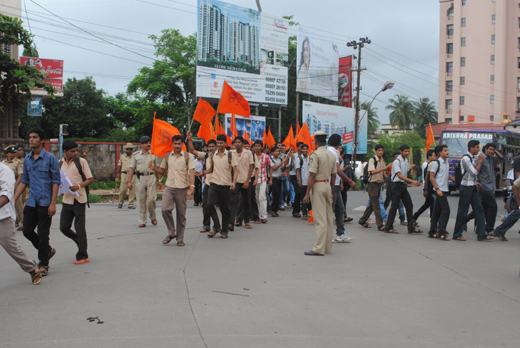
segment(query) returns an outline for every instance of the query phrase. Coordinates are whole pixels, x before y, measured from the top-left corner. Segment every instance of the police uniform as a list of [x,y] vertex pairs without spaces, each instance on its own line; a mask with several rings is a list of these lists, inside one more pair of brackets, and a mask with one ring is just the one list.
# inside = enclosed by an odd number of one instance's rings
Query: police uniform
[[[23,227],[23,209],[25,201],[25,190],[24,194],[20,195],[19,199],[15,203],[16,216],[15,227]],[[15,158],[11,162],[6,158],[2,163],[9,167],[13,172],[16,180],[20,175],[23,175],[23,162]],[[4,149],[6,153],[16,153],[17,151],[16,147],[13,144]]]
[[[311,153],[309,161],[309,172],[315,174],[315,180],[310,193],[310,197],[313,207],[313,216],[316,229],[317,237],[315,245],[311,252],[305,253],[308,255],[320,255],[331,253],[332,243],[332,235],[334,227],[334,214],[332,209],[331,196],[332,192],[330,183],[331,175],[337,173],[336,158],[325,146],[321,146]],[[316,138],[322,136],[325,141],[326,133],[320,131],[315,133]]]
[[[120,168],[121,178],[120,185],[119,204],[120,209],[124,203],[128,187],[128,175],[133,156],[127,156],[125,153],[120,156],[120,159],[118,165]],[[135,190],[136,178],[135,174],[132,179],[132,184],[133,186],[129,193],[128,197],[129,201],[128,209],[134,209],[134,204],[136,200]],[[132,148],[133,150],[134,146],[130,143],[127,143],[124,149]]]
[[[136,177],[136,195],[139,212],[139,225],[146,225],[147,211],[151,220],[154,225],[157,224],[156,213],[155,211],[156,207],[156,180],[155,173],[149,169],[149,163],[151,159],[158,168],[159,164],[155,156],[151,155],[149,150],[145,155],[142,150],[140,150],[133,154],[131,163],[129,168],[134,169],[134,174]],[[150,140],[144,141],[142,140],[145,138],[151,139],[148,137],[142,137],[140,141],[141,143],[145,143]]]

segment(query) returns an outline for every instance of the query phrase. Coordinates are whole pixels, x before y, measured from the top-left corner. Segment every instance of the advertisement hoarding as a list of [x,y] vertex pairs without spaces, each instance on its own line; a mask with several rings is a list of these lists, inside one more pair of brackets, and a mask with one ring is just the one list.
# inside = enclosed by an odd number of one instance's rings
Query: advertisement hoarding
[[27,115],[30,116],[42,116],[43,110],[43,106],[42,97],[40,96],[32,96],[32,100],[28,102],[27,111]]
[[224,81],[241,94],[253,105],[287,105],[288,92],[287,87],[288,65],[288,21],[282,18],[272,16],[256,10],[245,8],[216,0],[198,0],[197,66],[196,87],[197,96],[206,99],[219,99]]
[[58,91],[63,91],[63,72],[64,60],[48,59],[33,57],[20,57],[20,64],[23,65],[33,66],[37,68],[40,72],[45,74],[48,76],[44,81],[50,84]]
[[[304,101],[302,104],[302,113],[303,121],[306,122],[311,136],[317,131],[323,131],[329,135],[336,134],[342,135],[343,145],[346,145],[346,153],[352,154],[352,146],[354,142],[354,133],[355,109],[330,105]],[[359,125],[358,143],[357,154],[367,154],[367,119],[365,116]]]
[[334,101],[338,101],[338,87],[339,55],[338,46],[328,40],[324,40],[323,35],[306,28],[299,26],[297,42],[297,91],[329,99]]
[[339,93],[339,97],[340,101],[344,107],[352,108],[352,70],[351,72],[352,64],[352,56],[348,56],[339,58],[339,87],[340,85]]
[[[263,141],[263,134],[265,127],[266,122],[266,118],[262,116],[251,116],[247,118],[239,116],[235,116],[235,120],[237,128],[237,132],[239,136],[244,136],[244,132],[247,132],[250,140],[254,142],[254,141],[259,140]],[[231,114],[226,114],[224,127],[227,135],[233,138],[233,136],[230,130],[231,120]]]

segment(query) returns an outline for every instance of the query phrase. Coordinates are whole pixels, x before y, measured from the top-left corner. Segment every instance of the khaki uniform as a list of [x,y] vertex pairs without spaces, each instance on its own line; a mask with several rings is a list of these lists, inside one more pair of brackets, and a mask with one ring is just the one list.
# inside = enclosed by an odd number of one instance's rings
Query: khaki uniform
[[[121,155],[118,165],[121,169],[120,191],[119,198],[119,203],[124,204],[126,194],[127,194],[128,185],[128,181],[129,171],[132,159],[132,156],[127,156],[126,153]],[[135,174],[132,179],[132,183],[133,187],[130,191],[128,196],[129,202],[129,207],[133,206],[136,200],[135,190],[136,178]]]
[[334,225],[331,198],[332,193],[330,183],[331,175],[337,173],[336,159],[333,153],[328,150],[325,146],[321,146],[310,155],[309,164],[309,173],[316,173],[315,180],[323,182],[315,182],[310,193],[310,198],[312,202],[313,210],[313,216],[316,229],[317,237],[315,245],[312,251],[319,254],[331,253],[332,245],[332,236]]
[[[16,216],[15,227],[23,227],[23,209],[25,204],[26,198],[26,189],[24,191],[17,201],[15,203]],[[19,175],[23,175],[23,162],[15,158],[10,163],[6,158],[2,163],[9,167],[15,174],[15,179],[17,179]]]
[[[136,176],[136,193],[137,203],[139,210],[139,224],[146,224],[147,210],[151,221],[156,220],[156,180],[155,173],[149,169],[149,164],[150,160],[153,160],[155,166],[159,166],[156,156],[151,155],[151,153],[144,154],[142,150],[140,150],[133,154],[130,168],[134,169],[134,176]],[[137,173],[140,173],[140,178],[137,180]]]

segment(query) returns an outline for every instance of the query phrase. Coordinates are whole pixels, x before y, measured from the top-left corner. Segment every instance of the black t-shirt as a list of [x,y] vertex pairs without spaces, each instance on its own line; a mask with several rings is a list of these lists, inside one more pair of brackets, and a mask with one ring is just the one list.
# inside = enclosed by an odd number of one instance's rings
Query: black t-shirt
[[514,161],[513,166],[513,167],[515,174],[514,172],[515,176],[514,174],[515,179],[517,178],[516,173],[516,172],[520,172],[520,156],[517,156]]

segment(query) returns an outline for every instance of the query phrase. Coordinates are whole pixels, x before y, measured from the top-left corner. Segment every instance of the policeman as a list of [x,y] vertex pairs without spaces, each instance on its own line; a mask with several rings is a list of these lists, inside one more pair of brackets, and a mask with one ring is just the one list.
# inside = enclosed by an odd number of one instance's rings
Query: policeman
[[[16,145],[10,145],[4,149],[6,154],[6,159],[2,163],[9,167],[14,173],[16,181],[15,185],[18,185],[20,183],[23,173],[23,164],[19,160],[15,158],[18,151]],[[15,224],[18,229],[16,230],[23,230],[23,208],[24,202],[21,195],[20,198],[15,202],[16,218]]]
[[304,199],[304,203],[308,203],[310,194],[313,207],[313,216],[317,233],[317,237],[314,248],[310,251],[304,253],[305,255],[314,256],[322,256],[326,253],[331,253],[332,243],[332,235],[334,226],[333,219],[333,213],[331,199],[332,189],[334,188],[337,169],[335,156],[325,148],[327,133],[319,131],[314,134],[316,149],[310,156],[308,186]]
[[150,154],[151,138],[148,136],[144,136],[140,138],[141,150],[137,152],[132,156],[132,160],[130,165],[128,181],[127,182],[128,188],[133,189],[132,180],[135,172],[137,178],[136,181],[136,193],[137,203],[139,210],[139,227],[146,227],[147,211],[148,210],[149,216],[153,225],[157,225],[156,212],[156,181],[155,174],[150,169],[148,165],[152,160],[155,166],[160,166],[155,156]]
[[[125,154],[121,155],[118,165],[116,169],[116,184],[121,179],[120,191],[119,198],[119,203],[118,208],[122,208],[125,198],[127,192],[128,184],[128,174],[130,166],[132,160],[133,144],[128,142],[125,148]],[[135,191],[135,186],[130,190],[129,197],[129,204],[128,209],[135,209],[134,204],[136,200]],[[132,184],[135,185],[135,176],[132,180]]]

